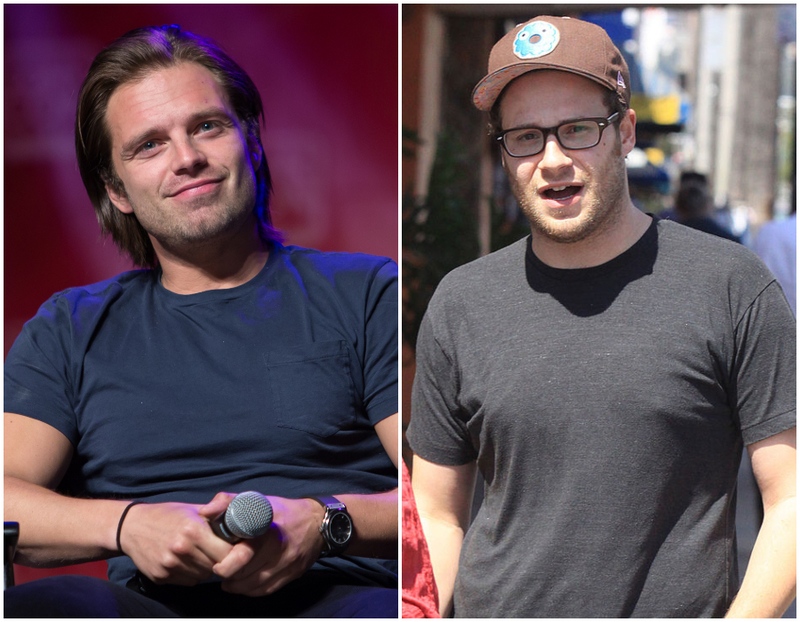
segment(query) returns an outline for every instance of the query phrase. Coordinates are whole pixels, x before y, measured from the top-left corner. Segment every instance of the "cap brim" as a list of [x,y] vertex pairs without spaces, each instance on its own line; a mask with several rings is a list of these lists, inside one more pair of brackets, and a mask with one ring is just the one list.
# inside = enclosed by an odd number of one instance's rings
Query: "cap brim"
[[575,69],[569,69],[561,65],[551,65],[540,61],[533,63],[516,63],[502,68],[486,76],[477,84],[472,93],[472,99],[475,106],[481,111],[490,111],[503,90],[510,82],[526,73],[537,70],[546,70],[559,71],[587,78],[609,90],[615,91],[609,85],[592,74]]

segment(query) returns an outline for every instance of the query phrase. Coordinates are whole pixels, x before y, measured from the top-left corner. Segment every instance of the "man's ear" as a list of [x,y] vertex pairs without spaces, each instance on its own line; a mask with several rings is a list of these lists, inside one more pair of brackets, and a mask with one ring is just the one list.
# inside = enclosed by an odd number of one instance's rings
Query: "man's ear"
[[503,149],[502,145],[500,148],[501,164],[505,172],[508,173],[509,171],[507,164],[507,154],[504,147]]
[[107,182],[105,184],[105,189],[112,204],[121,212],[125,214],[133,214],[133,209],[128,199],[127,195],[121,187],[121,182],[120,184],[120,188],[116,188],[114,184]]
[[250,154],[249,154],[252,162],[254,171],[258,170],[261,164],[263,157],[263,150],[260,144],[255,139],[249,138],[248,139],[247,143]]
[[625,157],[633,150],[636,142],[636,115],[635,110],[628,109],[622,113],[622,118],[619,124],[622,156]]

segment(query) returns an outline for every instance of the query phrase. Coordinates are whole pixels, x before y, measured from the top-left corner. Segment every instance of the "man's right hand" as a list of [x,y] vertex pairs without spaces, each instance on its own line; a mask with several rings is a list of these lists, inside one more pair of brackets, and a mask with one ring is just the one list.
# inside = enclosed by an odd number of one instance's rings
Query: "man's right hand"
[[[25,566],[51,567],[109,558],[118,555],[116,537],[119,520],[128,502],[119,500],[74,498],[61,495],[54,491],[67,469],[73,454],[73,447],[65,435],[51,426],[35,419],[7,412],[4,419],[4,511],[6,520],[19,522],[21,527],[16,559]],[[120,535],[120,547],[152,582],[193,585],[212,575],[211,568],[228,555],[232,546],[214,534],[205,518],[199,515],[198,508],[203,507],[209,512],[221,514],[230,501],[223,497],[203,506],[179,503],[138,504],[132,507],[124,519]]]
[[[139,570],[156,584],[174,584],[188,586],[194,585],[212,576],[212,567],[227,556],[233,546],[214,534],[207,520],[198,514],[198,508],[206,506],[178,503],[160,503],[156,504],[139,504],[131,508],[124,520],[120,534],[121,550],[132,559]],[[226,509],[226,505],[220,509],[220,513]]]

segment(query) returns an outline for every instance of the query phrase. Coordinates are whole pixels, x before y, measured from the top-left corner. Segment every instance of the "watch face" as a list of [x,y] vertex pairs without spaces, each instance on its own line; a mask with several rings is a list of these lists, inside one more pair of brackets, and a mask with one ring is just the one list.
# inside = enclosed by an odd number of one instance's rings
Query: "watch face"
[[333,541],[337,544],[344,544],[349,540],[352,530],[352,524],[348,515],[342,512],[338,512],[331,517],[329,532]]

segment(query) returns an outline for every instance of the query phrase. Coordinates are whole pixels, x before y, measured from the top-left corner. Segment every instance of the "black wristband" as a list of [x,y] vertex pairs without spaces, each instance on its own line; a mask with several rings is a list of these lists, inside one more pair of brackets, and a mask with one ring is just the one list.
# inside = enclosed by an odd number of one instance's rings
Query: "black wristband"
[[120,539],[122,525],[125,518],[129,510],[135,505],[145,503],[145,501],[133,501],[125,508],[123,512],[119,521],[117,530],[116,535],[116,541],[117,549],[119,553],[124,554],[121,548]]

